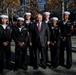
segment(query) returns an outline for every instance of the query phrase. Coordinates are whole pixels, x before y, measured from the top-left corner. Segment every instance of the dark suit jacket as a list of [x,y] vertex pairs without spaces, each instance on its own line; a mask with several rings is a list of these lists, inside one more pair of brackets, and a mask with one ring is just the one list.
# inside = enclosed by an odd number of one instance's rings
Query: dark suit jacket
[[49,42],[50,40],[50,35],[49,28],[44,21],[43,23],[42,21],[41,25],[41,29],[42,30],[38,31],[37,23],[34,23],[33,28],[34,32],[33,30],[33,40],[35,45],[38,45],[36,44],[40,45],[40,43],[42,47],[45,47],[48,40]]
[[50,20],[46,23],[47,22],[43,21],[44,22],[50,27],[51,23],[52,24]]

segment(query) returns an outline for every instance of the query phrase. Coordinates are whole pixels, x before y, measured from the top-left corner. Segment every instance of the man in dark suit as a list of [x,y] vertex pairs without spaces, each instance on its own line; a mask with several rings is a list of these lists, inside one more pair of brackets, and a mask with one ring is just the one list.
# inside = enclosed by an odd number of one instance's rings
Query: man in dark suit
[[10,45],[11,39],[11,28],[12,27],[8,26],[7,22],[8,20],[8,16],[6,15],[0,15],[1,20],[0,31],[0,74],[3,70],[4,64],[3,65],[4,61],[4,53],[5,55],[6,65],[6,69],[10,69],[10,64],[11,52],[11,48],[10,50],[11,44]]
[[[40,63],[41,63],[41,65],[43,68],[46,68],[46,45],[49,45],[50,44],[50,33],[49,33],[49,29],[45,22],[42,22],[42,15],[41,14],[37,14],[37,16],[36,16],[36,23],[34,23],[34,25],[33,25],[33,33],[32,33],[32,36],[33,36],[33,42],[32,45],[34,45],[34,53],[35,54],[34,57],[35,57],[35,64],[34,64],[34,68],[37,69],[39,65],[39,59],[40,59],[40,57],[39,57],[39,51],[41,53],[41,62]],[[46,37],[47,37],[47,40]],[[48,41],[47,41],[48,40]]]
[[[60,46],[61,44],[60,49],[60,65],[64,66],[65,65],[66,68],[69,69],[71,68],[72,64],[72,49],[71,36],[73,32],[73,26],[69,19],[70,12],[66,11],[62,14],[64,15],[64,20],[60,22],[61,34],[61,42]],[[65,59],[64,56],[64,51],[66,47],[66,64],[64,64],[65,60],[63,59]]]
[[17,26],[14,26],[12,30],[12,35],[15,42],[15,70],[19,70],[17,69],[21,68],[25,70],[27,70],[28,67],[27,62],[27,45],[29,34],[27,29],[24,25],[23,27],[24,23],[24,18],[20,17],[16,19],[19,20],[17,22]]

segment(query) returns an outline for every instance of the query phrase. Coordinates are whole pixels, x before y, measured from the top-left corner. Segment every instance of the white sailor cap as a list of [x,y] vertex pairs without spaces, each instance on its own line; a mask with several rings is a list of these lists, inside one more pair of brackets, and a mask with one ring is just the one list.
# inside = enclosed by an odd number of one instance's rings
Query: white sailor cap
[[24,16],[25,15],[31,15],[31,13],[29,12],[25,12]]
[[0,18],[7,18],[8,20],[8,16],[6,15],[0,15]]
[[17,20],[25,21],[24,20],[24,18],[20,17],[18,17]]
[[45,12],[42,14],[46,15],[46,14],[50,15],[50,12]]
[[70,15],[70,12],[69,11],[65,11],[61,14],[65,14]]
[[58,22],[58,18],[56,17],[52,17],[51,20],[57,20]]

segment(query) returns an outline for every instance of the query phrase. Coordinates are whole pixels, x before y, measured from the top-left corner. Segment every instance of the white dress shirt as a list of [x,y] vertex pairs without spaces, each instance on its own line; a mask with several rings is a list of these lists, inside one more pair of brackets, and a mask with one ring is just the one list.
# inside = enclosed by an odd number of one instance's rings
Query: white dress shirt
[[[40,29],[41,27],[42,21],[41,23],[40,21]],[[39,24],[37,21],[37,26],[38,28],[38,24]]]

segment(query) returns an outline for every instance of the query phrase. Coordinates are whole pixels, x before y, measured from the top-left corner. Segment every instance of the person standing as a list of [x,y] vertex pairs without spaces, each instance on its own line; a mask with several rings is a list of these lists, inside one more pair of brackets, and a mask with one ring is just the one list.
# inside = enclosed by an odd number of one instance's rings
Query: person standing
[[[47,24],[48,28],[51,24],[50,16],[50,12],[44,12],[43,15],[43,21]],[[48,53],[49,45],[47,45],[46,48],[46,64],[49,62],[51,61],[48,59]],[[47,38],[46,37],[46,39],[47,39]]]
[[50,68],[52,68],[53,69],[58,67],[59,65],[59,59],[60,45],[60,40],[61,32],[60,28],[57,23],[58,23],[58,18],[56,17],[52,17],[52,23],[49,28],[50,28],[50,34],[51,32],[50,37],[50,52],[51,60],[51,64]]
[[4,55],[5,57],[6,62],[5,60],[6,65],[5,68],[10,70],[11,66],[10,68],[11,65],[10,65],[11,51],[11,43],[10,45],[11,41],[11,38],[12,40],[11,35],[11,27],[7,24],[8,18],[8,16],[6,15],[0,15],[1,22],[0,29],[0,74],[3,70],[4,66]]
[[48,24],[48,23],[52,22],[50,20],[50,12],[44,12],[43,15],[43,21]]
[[31,20],[31,13],[29,12],[25,12],[24,17],[25,21],[24,19],[24,24],[28,31],[29,35],[28,41],[28,45],[30,57],[30,63],[28,64],[32,65],[33,63],[33,52],[32,41],[31,43],[32,39],[31,41],[32,37],[32,24],[33,24]]
[[[42,19],[43,19],[41,14],[37,14],[36,19],[36,21],[33,26],[34,26],[33,37],[34,41],[33,39],[34,43],[34,47],[35,61],[34,67],[36,70],[41,63],[41,67],[45,69],[46,67],[46,50],[45,52],[46,48],[47,47],[45,46],[50,44],[50,36],[49,29],[45,22],[42,21]],[[39,54],[41,53],[41,62],[40,59]],[[46,38],[47,36],[47,40]],[[39,62],[40,60],[40,64]]]
[[12,36],[15,42],[15,70],[18,70],[20,67],[22,69],[27,70],[28,67],[27,62],[27,44],[29,36],[27,28],[24,26],[24,18],[20,17],[18,17],[17,20],[17,25],[13,27],[12,32]]
[[27,28],[30,33],[31,31],[30,32],[32,22],[31,21],[31,13],[29,12],[25,12],[24,17],[25,21],[24,19],[24,24],[26,28]]
[[[71,36],[73,32],[73,26],[69,19],[70,12],[66,11],[63,13],[64,19],[64,20],[59,23],[61,30],[61,38],[60,51],[60,65],[63,66],[64,66],[68,69],[70,69],[72,65],[72,47]],[[64,58],[64,52],[66,49],[66,57]],[[65,61],[64,59],[65,59],[67,60]],[[67,62],[66,63],[66,64],[63,63]]]

